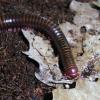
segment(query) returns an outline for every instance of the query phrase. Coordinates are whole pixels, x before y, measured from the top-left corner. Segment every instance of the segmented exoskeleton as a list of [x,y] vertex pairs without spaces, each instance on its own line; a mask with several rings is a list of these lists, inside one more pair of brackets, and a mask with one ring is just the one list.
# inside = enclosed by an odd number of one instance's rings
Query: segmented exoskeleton
[[72,79],[77,77],[78,75],[78,70],[73,58],[73,57],[70,46],[69,46],[68,42],[65,37],[63,33],[59,27],[59,26],[55,24],[51,21],[48,19],[47,18],[36,15],[22,15],[20,16],[0,16],[0,32],[5,31],[5,32],[9,29],[11,29],[12,33],[14,28],[15,30],[16,28],[16,32],[17,31],[22,28],[28,27],[33,28],[36,30],[40,31],[42,33],[46,34],[50,37],[54,44],[57,49],[58,54],[60,59],[61,59],[62,65],[61,67],[63,75],[65,75],[67,78]]

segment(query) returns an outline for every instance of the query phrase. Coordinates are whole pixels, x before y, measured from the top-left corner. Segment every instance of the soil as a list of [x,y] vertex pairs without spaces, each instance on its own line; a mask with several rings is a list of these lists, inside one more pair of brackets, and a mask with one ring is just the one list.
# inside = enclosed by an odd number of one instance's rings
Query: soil
[[[36,64],[30,59],[23,54],[22,55],[22,51],[24,51],[28,50],[28,44],[21,32],[15,33],[6,32],[2,32],[1,34],[0,32],[0,100],[47,100],[46,97],[49,100],[51,100],[52,97],[51,92],[53,88],[45,85],[37,80],[34,75],[35,69],[37,68],[37,64]],[[64,2],[67,0],[55,0],[57,1],[51,0],[9,0],[4,0],[4,2],[0,2],[0,11],[1,15],[24,14],[36,14],[49,18],[54,21],[54,22],[59,24],[64,22],[67,21],[73,23],[73,18],[75,14],[75,12],[73,12],[69,9],[68,5],[70,0],[67,1],[69,2]],[[50,99],[49,98],[50,95]]]

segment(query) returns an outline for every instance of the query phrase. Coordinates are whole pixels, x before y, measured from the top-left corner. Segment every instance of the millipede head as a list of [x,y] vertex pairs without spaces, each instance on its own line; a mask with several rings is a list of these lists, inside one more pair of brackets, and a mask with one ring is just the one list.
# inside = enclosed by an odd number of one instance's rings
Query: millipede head
[[69,68],[65,71],[63,75],[68,79],[74,79],[78,78],[79,74],[78,72],[78,68],[76,67],[71,67]]

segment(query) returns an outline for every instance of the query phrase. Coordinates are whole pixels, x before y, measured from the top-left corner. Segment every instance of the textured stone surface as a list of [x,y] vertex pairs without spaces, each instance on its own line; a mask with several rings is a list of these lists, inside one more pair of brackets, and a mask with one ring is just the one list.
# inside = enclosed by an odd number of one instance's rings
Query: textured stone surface
[[65,89],[57,89],[53,91],[53,95],[54,99],[52,100],[100,100],[100,95],[99,97],[100,93],[100,80],[97,82],[91,82],[87,80],[78,80],[76,88],[67,90]]

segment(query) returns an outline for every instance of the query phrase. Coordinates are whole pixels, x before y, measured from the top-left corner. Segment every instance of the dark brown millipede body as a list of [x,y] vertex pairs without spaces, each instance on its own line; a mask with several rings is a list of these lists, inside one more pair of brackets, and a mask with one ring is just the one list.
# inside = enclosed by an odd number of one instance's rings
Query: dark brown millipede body
[[46,34],[50,37],[54,44],[57,49],[58,55],[59,53],[59,58],[61,59],[62,65],[61,67],[63,75],[70,79],[73,79],[77,77],[78,75],[78,69],[74,61],[74,60],[71,50],[70,46],[69,46],[68,42],[65,37],[63,33],[59,27],[59,26],[53,23],[53,22],[46,18],[36,15],[23,15],[19,16],[0,16],[0,32],[4,31],[5,32],[7,31],[5,30],[12,29],[12,33],[13,31],[13,29],[16,28],[16,30],[20,28],[21,30],[21,28],[30,27],[35,29]]

